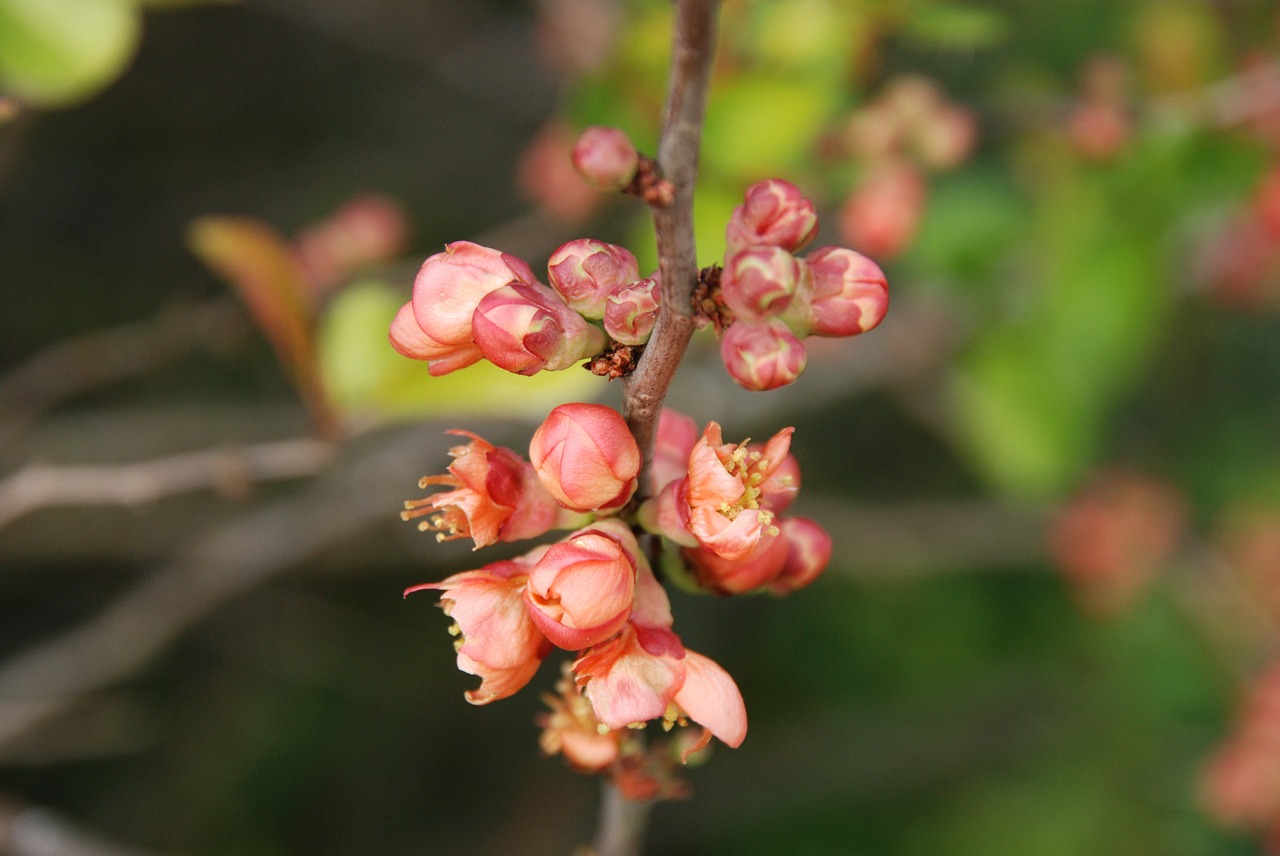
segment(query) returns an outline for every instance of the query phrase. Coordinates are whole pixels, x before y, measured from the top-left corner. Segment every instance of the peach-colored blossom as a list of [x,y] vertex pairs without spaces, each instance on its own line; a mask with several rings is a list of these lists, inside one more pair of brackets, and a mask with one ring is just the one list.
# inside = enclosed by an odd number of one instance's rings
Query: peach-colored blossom
[[700,544],[723,558],[733,560],[745,557],[754,549],[762,534],[773,527],[773,514],[760,504],[761,486],[779,469],[788,453],[793,428],[784,428],[768,441],[763,451],[751,451],[743,444],[724,444],[719,424],[711,421],[691,455],[685,498],[688,506],[688,528]]
[[600,190],[616,190],[625,187],[635,177],[639,163],[638,152],[626,134],[616,127],[591,126],[584,130],[573,147],[571,158],[576,169]]
[[542,482],[556,499],[567,508],[584,512],[616,509],[625,504],[635,491],[641,462],[639,449],[623,418],[609,406],[585,403],[570,403],[555,407],[535,433],[530,444],[530,458]]
[[682,478],[687,474],[690,455],[700,436],[695,419],[666,407],[660,414],[656,433],[654,457],[651,467],[651,492],[655,495],[670,483]]
[[481,686],[464,694],[471,704],[481,705],[512,695],[528,682],[551,647],[550,642],[540,633],[525,607],[522,596],[531,562],[542,552],[540,548],[527,556],[516,560],[494,563],[480,569],[456,574],[438,583],[427,583],[407,588],[404,595],[423,590],[441,590],[440,606],[454,622],[449,632],[456,636],[457,666],[461,671],[481,677]]
[[628,619],[634,600],[639,547],[628,526],[618,520],[605,520],[583,529],[547,549],[529,571],[529,582],[524,594],[525,602],[536,625],[553,644],[568,650],[582,650],[603,641],[617,632]]
[[448,486],[453,490],[406,502],[402,518],[407,520],[426,516],[418,527],[424,531],[435,531],[439,541],[473,538],[476,549],[500,541],[514,541],[538,536],[556,526],[562,516],[560,508],[538,479],[531,465],[512,450],[494,446],[475,434],[452,429],[449,433],[471,438],[470,443],[452,448],[449,453],[454,460],[448,467],[448,475],[427,476],[420,480],[419,487]]

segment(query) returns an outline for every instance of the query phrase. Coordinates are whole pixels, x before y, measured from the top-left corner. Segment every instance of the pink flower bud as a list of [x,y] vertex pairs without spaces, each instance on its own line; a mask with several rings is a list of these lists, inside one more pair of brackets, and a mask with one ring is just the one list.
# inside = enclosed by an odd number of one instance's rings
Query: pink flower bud
[[406,590],[405,595],[422,590],[443,590],[439,606],[455,621],[450,633],[456,636],[457,666],[461,671],[482,677],[479,689],[465,693],[469,703],[481,705],[512,695],[530,680],[551,646],[538,629],[525,607],[522,594],[532,560],[543,547],[528,556],[511,561],[494,563],[483,568],[454,575],[441,582],[417,585]]
[[533,436],[530,446],[530,458],[541,482],[562,505],[576,511],[612,510],[620,507],[628,501],[636,489],[641,461],[639,449],[623,418],[613,409],[603,405],[580,403],[568,403],[554,408]]
[[795,517],[782,520],[779,525],[780,537],[787,545],[787,558],[781,571],[768,585],[769,590],[781,596],[809,585],[824,571],[830,560],[833,547],[830,535],[818,524],[806,518]]
[[851,245],[876,257],[888,258],[904,250],[914,238],[925,205],[926,187],[918,168],[904,161],[892,160],[881,164],[870,172],[849,194],[841,210],[839,225],[841,237]]
[[593,239],[584,238],[568,242],[553,252],[547,265],[550,285],[562,296],[569,307],[586,318],[599,320],[604,317],[606,301],[610,293],[621,286],[639,279],[639,269],[634,255],[624,248]]
[[475,309],[472,325],[475,343],[485,358],[507,371],[528,376],[543,370],[554,371],[564,369],[601,351],[605,343],[603,332],[567,307],[553,290],[539,283],[512,282],[485,295]]
[[660,304],[661,290],[657,276],[643,279],[621,286],[609,295],[603,320],[606,333],[615,341],[625,345],[644,345],[652,333]]
[[535,279],[528,265],[516,257],[466,241],[447,244],[445,252],[432,255],[424,262],[415,279],[412,302],[414,318],[427,337],[442,346],[464,349],[472,347],[472,317],[479,302],[487,294],[511,282],[534,283]]
[[817,215],[811,201],[804,197],[796,186],[782,179],[768,179],[752,185],[746,192],[744,204],[735,208],[726,230],[727,256],[750,246],[762,244],[776,246],[795,252],[810,242],[817,233]]
[[546,550],[531,569],[524,599],[534,623],[553,644],[568,650],[581,650],[601,642],[618,632],[630,614],[634,599],[639,548],[628,526],[618,520],[605,520],[577,532]]
[[802,267],[799,261],[789,251],[777,246],[759,245],[740,250],[727,258],[721,279],[721,292],[726,303],[739,319],[757,321],[777,315],[787,308],[800,283]]
[[807,354],[803,344],[782,321],[774,318],[759,322],[739,321],[730,326],[721,340],[721,356],[731,377],[746,389],[757,391],[771,390],[792,383],[803,373],[807,363]]
[[623,188],[631,182],[637,172],[639,161],[638,152],[625,133],[618,128],[601,126],[592,126],[585,129],[574,146],[571,157],[577,170],[600,190],[614,190]]
[[471,443],[449,450],[454,460],[448,468],[449,474],[424,477],[418,484],[422,488],[443,485],[454,489],[421,499],[406,501],[402,519],[428,518],[418,525],[422,531],[435,531],[440,541],[471,537],[477,549],[499,541],[513,541],[540,536],[558,524],[561,510],[537,478],[532,466],[511,449],[493,446],[478,436],[467,431],[453,430],[449,433],[471,438]]
[[805,259],[811,271],[811,291],[807,309],[810,317],[792,324],[793,328],[806,329],[818,336],[853,336],[874,328],[883,320],[888,307],[889,296],[886,278],[877,264],[859,253],[841,247],[825,247],[814,251]]

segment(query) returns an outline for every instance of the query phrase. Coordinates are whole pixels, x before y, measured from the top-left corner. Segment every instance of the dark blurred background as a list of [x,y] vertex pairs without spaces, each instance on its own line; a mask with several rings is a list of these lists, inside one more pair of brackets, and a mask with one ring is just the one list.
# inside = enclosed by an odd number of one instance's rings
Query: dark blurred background
[[[415,266],[450,240],[471,239],[526,257],[536,271],[557,244],[580,235],[644,243],[642,211],[585,197],[529,152],[548,127],[615,121],[649,144],[666,60],[665,3],[251,0],[145,9],[134,55],[69,97],[15,90],[0,130],[0,853],[50,856],[482,853],[566,854],[593,834],[598,784],[538,755],[535,720],[558,667],[548,662],[528,690],[485,709],[467,706],[443,617],[426,594],[404,602],[401,589],[516,553],[438,544],[396,517],[420,476],[443,471],[455,426],[519,449],[552,402],[592,395],[617,404],[619,391],[574,374],[511,397],[490,374],[431,380],[385,346],[386,313],[408,298]],[[669,403],[742,439],[792,424],[806,483],[797,509],[830,529],[837,552],[824,578],[786,599],[672,596],[680,635],[736,676],[752,718],[748,740],[689,773],[695,796],[656,808],[647,852],[667,854],[1160,854],[1255,854],[1280,802],[1280,753],[1263,739],[1240,751],[1263,772],[1206,774],[1276,641],[1270,596],[1280,408],[1275,259],[1229,230],[1264,191],[1273,143],[1213,111],[1250,56],[1274,69],[1277,20],[1267,4],[885,3],[790,0],[727,4],[722,85],[748,107],[712,116],[706,158],[708,243],[749,180],[789,169],[823,207],[823,243],[850,243],[885,261],[895,303],[883,327],[851,343],[819,343],[800,382],[768,397],[733,387],[709,338],[697,342]],[[392,198],[407,225],[396,249],[316,286],[315,358],[340,429],[316,436],[317,407],[280,351],[280,329],[238,301],[262,292],[192,251],[189,223],[207,215],[249,217],[288,240],[369,192]],[[927,75],[977,128],[955,163],[912,162],[929,193],[910,226],[859,226],[851,199],[881,173],[857,126],[902,76]],[[1201,52],[1169,61],[1195,76],[1161,83],[1145,50],[1172,34]],[[1084,71],[1099,53],[1129,64],[1118,96]],[[1102,132],[1070,129],[1080,103],[1112,104]],[[0,2],[0,48],[13,38],[22,0]],[[796,123],[798,137],[750,145],[757,127]],[[1263,255],[1254,273],[1212,268],[1214,246],[1231,262]],[[872,209],[893,208],[916,191],[891,184]],[[596,38],[601,57],[568,55]]]

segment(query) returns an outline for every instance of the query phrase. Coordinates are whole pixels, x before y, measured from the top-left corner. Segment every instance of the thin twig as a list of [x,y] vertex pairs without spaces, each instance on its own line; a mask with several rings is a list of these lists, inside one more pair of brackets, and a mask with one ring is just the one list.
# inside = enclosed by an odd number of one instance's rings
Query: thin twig
[[[654,331],[635,372],[625,381],[623,413],[644,455],[646,470],[651,460],[656,424],[668,389],[695,329],[691,296],[697,279],[697,260],[693,224],[693,193],[697,172],[702,126],[715,46],[718,0],[681,0],[677,5],[671,76],[657,162],[664,178],[672,183],[675,191],[672,205],[653,209],[662,285],[662,301]],[[642,475],[641,486],[648,481]]]
[[143,321],[95,331],[61,342],[35,354],[0,379],[0,448],[46,411],[84,391],[147,373],[193,351],[225,347],[228,340],[240,339],[249,329],[248,320],[240,306],[228,296],[197,304],[170,307]]
[[639,856],[647,824],[653,805],[653,801],[637,801],[626,798],[610,780],[605,779],[602,784],[601,818],[594,849],[597,856]]
[[40,508],[56,506],[135,505],[182,493],[211,488],[241,494],[252,483],[316,475],[334,458],[334,445],[309,438],[299,438],[241,447],[198,451],[126,464],[67,466],[32,463],[0,483],[0,528]]

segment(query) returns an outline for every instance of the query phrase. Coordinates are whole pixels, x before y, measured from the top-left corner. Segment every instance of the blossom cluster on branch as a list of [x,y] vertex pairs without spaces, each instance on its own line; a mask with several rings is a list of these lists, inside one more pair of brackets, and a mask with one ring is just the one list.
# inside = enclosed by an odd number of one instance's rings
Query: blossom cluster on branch
[[[756,591],[782,595],[808,585],[825,569],[832,552],[831,538],[814,521],[786,515],[800,484],[800,467],[789,451],[794,428],[783,428],[762,444],[725,442],[721,425],[665,410],[643,428],[654,448],[644,450],[623,415],[603,404],[575,402],[555,407],[529,440],[527,457],[461,429],[448,471],[419,481],[432,494],[406,502],[402,516],[442,540],[471,538],[476,548],[563,533],[518,556],[406,589],[437,591],[455,637],[458,668],[481,679],[465,698],[478,706],[511,696],[531,681],[543,660],[558,648],[571,654],[543,721],[542,747],[585,772],[606,772],[624,795],[636,799],[673,796],[682,788],[670,769],[716,738],[735,748],[746,738],[747,718],[742,694],[725,668],[684,646],[676,632],[664,582],[724,596]],[[657,273],[642,277],[635,255],[621,246],[585,237],[561,245],[549,257],[544,285],[525,261],[495,249],[459,240],[426,260],[390,329],[391,345],[439,376],[484,360],[522,376],[581,365],[610,378],[630,375],[656,328],[664,291]],[[854,336],[879,324],[888,305],[886,279],[874,262],[849,249],[827,247],[796,257],[818,231],[814,205],[791,183],[772,178],[751,186],[727,225],[726,261],[669,293],[690,295],[682,312],[721,334],[724,363],[737,382],[752,390],[772,389],[795,380],[805,366],[803,336]],[[573,151],[574,163],[596,186],[634,194],[658,209],[672,204],[672,187],[617,129],[590,128]],[[656,748],[637,736],[651,720],[667,731],[696,722],[701,731],[680,731]]]

